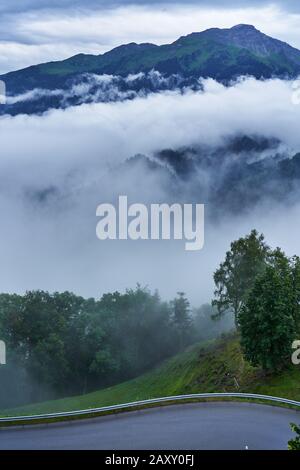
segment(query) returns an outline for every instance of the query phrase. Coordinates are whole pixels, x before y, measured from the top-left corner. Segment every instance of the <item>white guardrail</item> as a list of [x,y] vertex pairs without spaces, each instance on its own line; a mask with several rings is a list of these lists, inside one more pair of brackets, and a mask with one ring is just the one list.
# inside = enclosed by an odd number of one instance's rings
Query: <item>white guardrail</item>
[[83,410],[79,410],[67,412],[36,415],[28,416],[6,417],[0,418],[0,423],[7,424],[19,422],[24,423],[57,418],[80,417],[89,416],[94,414],[101,415],[101,413],[121,411],[142,406],[153,405],[159,405],[163,403],[176,401],[177,402],[189,400],[195,400],[221,398],[235,398],[267,401],[282,404],[292,405],[300,408],[300,402],[292,400],[276,397],[256,394],[234,393],[204,393],[200,394],[192,394],[176,396],[172,396],[146,400],[98,408],[94,408]]

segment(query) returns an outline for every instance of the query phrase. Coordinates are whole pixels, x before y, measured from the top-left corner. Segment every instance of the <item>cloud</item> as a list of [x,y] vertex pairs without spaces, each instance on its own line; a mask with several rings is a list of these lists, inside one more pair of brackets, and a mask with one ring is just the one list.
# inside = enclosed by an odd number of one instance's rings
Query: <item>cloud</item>
[[148,94],[165,90],[181,91],[182,93],[187,92],[192,89],[202,89],[201,79],[197,80],[185,78],[178,74],[173,74],[165,78],[159,71],[152,70],[147,73],[130,74],[125,77],[104,74],[100,75],[88,73],[82,74],[75,78],[69,85],[68,90],[62,89],[56,89],[52,90],[39,88],[17,95],[7,97],[6,104],[11,105],[18,103],[32,102],[49,98],[56,98],[57,106],[51,106],[65,109],[69,106],[95,102],[123,101],[140,97],[146,97]]
[[[24,0],[21,2],[17,0],[4,1],[0,3],[0,11],[5,12],[20,12],[29,10],[50,8],[55,9],[64,9],[70,7],[83,7],[91,9],[107,6],[107,0],[85,0],[84,2],[81,0],[52,0],[51,3],[47,0]],[[243,8],[249,6],[249,3],[253,5],[267,5],[271,3],[276,4],[287,9],[287,10],[300,12],[300,8],[298,0],[274,0],[270,3],[270,0],[253,0],[249,2],[249,0],[232,0],[229,2],[226,0],[189,0],[184,4],[193,4],[199,6],[214,6],[226,8],[239,7]],[[161,5],[166,6],[182,4],[184,1],[176,0],[110,0],[110,4],[112,7],[132,5],[141,5],[152,6]]]
[[253,24],[266,33],[300,47],[299,33],[300,11],[292,8],[293,2],[288,6],[280,2],[257,2],[257,6],[252,2],[209,2],[198,2],[137,2],[133,4],[118,2],[107,7],[107,3],[91,2],[56,2],[28,2],[18,9],[16,4],[4,4],[0,22],[0,72],[5,72],[37,63],[52,60],[59,60],[81,52],[99,54],[121,44],[131,42],[151,42],[159,44],[170,43],[180,36],[212,27],[230,27],[238,23],[248,23]]
[[[100,242],[96,237],[96,208],[100,203],[114,201],[119,194],[128,194],[130,202],[162,202],[171,198],[164,172],[150,172],[144,165],[122,166],[125,160],[138,153],[151,155],[164,148],[177,148],[185,145],[202,144],[217,146],[228,136],[235,134],[258,134],[279,139],[289,147],[291,155],[300,148],[298,125],[300,118],[300,107],[292,104],[292,83],[277,80],[261,81],[245,79],[229,89],[211,80],[204,81],[205,93],[189,92],[183,95],[171,91],[120,103],[105,103],[85,105],[61,111],[52,111],[42,116],[0,117],[0,133],[2,156],[0,163],[1,182],[0,193],[1,226],[0,239],[0,257],[3,268],[0,275],[1,290],[22,292],[27,289],[71,290],[87,296],[99,296],[104,292],[133,286],[137,282],[159,288],[164,297],[172,297],[179,290],[185,290],[195,304],[209,300],[212,293],[212,273],[223,257],[230,241],[255,227],[266,232],[273,244],[281,244],[289,251],[296,252],[299,235],[298,227],[293,218],[299,215],[297,206],[289,210],[271,207],[235,219],[224,217],[219,227],[207,222],[205,250],[194,254],[185,252],[182,242]],[[192,193],[189,202],[199,202]],[[274,217],[278,226],[278,232],[274,231]],[[202,183],[200,178],[197,183],[200,187]]]

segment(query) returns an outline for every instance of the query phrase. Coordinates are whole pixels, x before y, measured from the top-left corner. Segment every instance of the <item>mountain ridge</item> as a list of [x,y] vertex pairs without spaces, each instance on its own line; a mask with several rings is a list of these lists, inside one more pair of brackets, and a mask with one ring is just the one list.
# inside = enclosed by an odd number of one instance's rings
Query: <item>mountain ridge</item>
[[[131,43],[118,46],[104,54],[94,55],[81,53],[61,61],[46,62],[0,76],[6,84],[8,97],[24,94],[36,89],[53,90],[68,90],[88,75],[118,77],[123,80],[119,87],[121,92],[126,91],[129,97],[135,97],[131,92],[147,93],[169,89],[191,87],[200,88],[199,78],[212,78],[227,85],[241,76],[252,76],[258,79],[280,78],[285,79],[296,78],[300,73],[300,51],[284,42],[270,37],[256,29],[253,25],[240,24],[228,29],[211,28],[201,32],[195,32],[179,38],[170,44],[158,45],[147,43]],[[42,112],[52,107],[63,108],[63,100],[52,97],[34,104],[13,105],[4,106],[0,111],[15,114],[21,112]],[[131,77],[138,74],[149,74],[154,71],[158,72],[163,78],[176,77],[169,84],[157,85],[142,77],[138,84]],[[69,105],[80,104],[82,100],[75,97]],[[99,100],[106,101],[103,92]],[[130,77],[130,85],[126,77]],[[95,85],[96,90],[101,85]]]

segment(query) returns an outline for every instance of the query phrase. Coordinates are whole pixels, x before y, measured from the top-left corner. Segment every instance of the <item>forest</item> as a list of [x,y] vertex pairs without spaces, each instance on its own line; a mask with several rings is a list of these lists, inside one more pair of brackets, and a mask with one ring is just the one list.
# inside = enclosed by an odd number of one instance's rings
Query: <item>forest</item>
[[213,311],[211,305],[204,305],[198,309],[192,309],[186,297],[181,291],[172,302],[163,302],[157,292],[152,293],[147,289],[138,285],[135,289],[129,289],[123,294],[117,292],[103,295],[100,300],[86,299],[69,292],[51,294],[43,291],[31,291],[22,296],[6,294],[0,295],[0,337],[7,345],[7,365],[0,368],[0,407],[6,407],[77,394],[82,394],[118,383],[140,375],[169,357],[185,349],[188,345],[200,340],[215,337],[224,329],[232,327],[232,322],[227,319],[220,323],[213,321],[211,317]]

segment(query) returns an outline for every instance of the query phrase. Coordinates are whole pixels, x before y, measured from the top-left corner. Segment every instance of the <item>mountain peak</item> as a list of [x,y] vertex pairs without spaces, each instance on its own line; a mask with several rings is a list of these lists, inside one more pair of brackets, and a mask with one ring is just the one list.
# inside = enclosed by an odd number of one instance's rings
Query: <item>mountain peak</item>
[[[252,76],[258,79],[268,79],[273,77],[295,79],[300,73],[300,51],[279,40],[270,37],[249,24],[238,24],[230,28],[213,28],[183,36],[171,44],[158,45],[129,43],[97,56],[80,54],[64,61],[41,64],[27,69],[9,73],[0,77],[6,84],[9,96],[21,95],[36,88],[48,90],[61,90],[61,96],[53,98],[53,104],[41,94],[41,98],[24,101],[18,101],[14,104],[0,107],[0,115],[7,113],[13,114],[43,112],[54,106],[66,107],[65,95],[70,96],[68,105],[81,104],[92,99],[97,100],[110,101],[124,99],[123,96],[132,96],[155,91],[191,88],[198,89],[200,77],[211,78],[228,85],[241,76]],[[113,93],[106,87],[107,81],[99,80],[94,77],[109,75],[113,81]],[[87,95],[82,95],[77,90],[79,83],[89,84]],[[161,74],[163,79],[153,79],[152,69]],[[126,79],[130,76],[141,77],[133,80]]]
[[247,30],[258,31],[255,27],[255,26],[248,24],[239,24],[234,26],[230,29],[233,30],[238,30],[245,31]]

